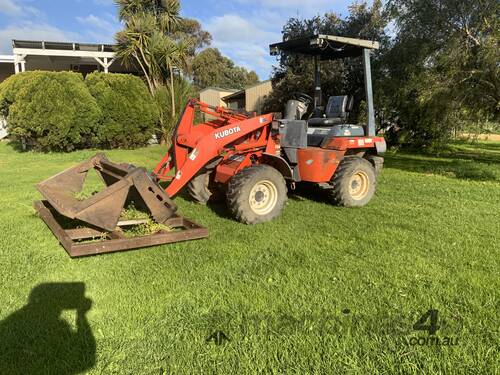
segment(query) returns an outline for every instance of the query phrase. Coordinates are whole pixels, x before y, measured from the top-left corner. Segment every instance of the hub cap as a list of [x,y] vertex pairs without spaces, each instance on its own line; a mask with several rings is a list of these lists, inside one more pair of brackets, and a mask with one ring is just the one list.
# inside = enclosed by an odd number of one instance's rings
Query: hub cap
[[366,173],[362,171],[358,171],[352,176],[349,182],[349,192],[352,198],[356,200],[362,200],[367,194],[369,190],[369,179]]
[[271,212],[274,208],[277,202],[278,194],[276,186],[270,181],[267,180],[258,182],[252,189],[250,193],[249,200],[250,207],[252,211],[259,215],[265,215]]

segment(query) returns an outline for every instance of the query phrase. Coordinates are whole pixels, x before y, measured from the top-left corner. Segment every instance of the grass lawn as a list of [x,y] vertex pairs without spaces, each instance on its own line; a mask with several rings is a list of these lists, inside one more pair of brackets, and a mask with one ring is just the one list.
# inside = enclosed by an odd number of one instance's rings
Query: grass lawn
[[[0,145],[0,373],[49,373],[68,374],[81,372],[126,374],[195,373],[403,373],[499,373],[500,209],[500,143],[484,142],[474,146],[458,143],[448,153],[435,157],[401,153],[387,155],[385,168],[380,177],[377,195],[369,205],[361,209],[343,209],[326,204],[318,195],[290,197],[283,215],[275,222],[249,227],[233,221],[223,206],[204,207],[176,197],[180,213],[210,228],[210,239],[74,260],[70,259],[45,224],[34,213],[31,203],[39,197],[34,184],[95,154],[91,151],[62,154],[17,153],[3,141]],[[162,154],[160,146],[145,149],[107,152],[111,160],[152,167]],[[454,345],[432,345],[428,332],[412,330],[415,322],[431,308],[438,310],[438,338]],[[84,306],[82,287],[93,305]]]

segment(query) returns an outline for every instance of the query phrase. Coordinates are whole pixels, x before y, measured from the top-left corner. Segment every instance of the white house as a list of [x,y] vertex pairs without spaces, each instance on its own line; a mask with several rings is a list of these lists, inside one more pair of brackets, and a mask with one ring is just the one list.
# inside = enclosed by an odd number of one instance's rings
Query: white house
[[64,42],[32,41],[12,40],[12,55],[0,55],[0,82],[12,75],[20,72],[36,70],[55,71],[71,71],[80,72],[84,75],[94,71],[138,74],[138,70],[134,68],[130,69],[125,68],[121,62],[116,57],[113,45],[105,44],[75,43]]
[[[9,77],[20,72],[37,70],[50,71],[70,71],[79,72],[85,75],[94,71],[99,71],[107,73],[126,73],[139,74],[139,70],[134,68],[128,70],[116,57],[113,45],[103,44],[75,43],[62,42],[34,41],[12,40],[12,55],[0,55],[0,83]],[[7,134],[5,120],[0,117],[0,139],[6,138]]]

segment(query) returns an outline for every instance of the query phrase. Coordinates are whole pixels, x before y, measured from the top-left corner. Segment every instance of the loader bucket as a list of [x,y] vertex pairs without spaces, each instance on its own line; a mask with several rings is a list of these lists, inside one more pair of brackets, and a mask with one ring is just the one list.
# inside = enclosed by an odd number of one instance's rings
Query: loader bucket
[[[126,164],[118,164],[110,162],[103,154],[98,154],[91,159],[58,174],[38,184],[37,188],[47,201],[61,214],[72,219],[77,219],[104,230],[111,231],[115,229],[127,201],[131,201],[142,206],[146,206],[157,223],[162,223],[175,214],[177,208],[175,204],[158,184],[152,180],[145,169]],[[99,173],[107,188],[84,200],[77,199],[75,195],[81,191],[88,173],[93,168]]]
[[[176,214],[177,207],[163,189],[147,172],[144,168],[139,168],[129,164],[119,164],[109,161],[104,154],[97,154],[93,158],[66,170],[38,184],[37,188],[44,198],[45,202],[36,202],[35,207],[42,218],[55,234],[71,256],[80,256],[147,246],[192,239],[208,237],[208,230]],[[160,233],[155,236],[127,239],[120,233],[120,225],[132,225],[120,221],[124,208],[130,203],[146,212],[158,224],[168,224],[171,228],[184,229],[184,233]],[[106,187],[88,198],[80,200],[77,195],[82,191],[87,175],[93,168],[100,176]],[[88,227],[81,226],[67,230],[57,220],[56,216],[77,220]],[[98,244],[84,245],[73,242],[86,237],[100,237],[113,243],[108,244],[104,241]]]

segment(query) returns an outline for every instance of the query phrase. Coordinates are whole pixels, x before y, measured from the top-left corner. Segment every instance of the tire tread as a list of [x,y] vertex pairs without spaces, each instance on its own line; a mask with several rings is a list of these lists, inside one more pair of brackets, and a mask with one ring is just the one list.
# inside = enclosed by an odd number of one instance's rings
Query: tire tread
[[246,224],[255,224],[260,222],[259,217],[254,214],[249,213],[246,207],[246,197],[241,193],[256,175],[262,173],[266,170],[270,173],[274,173],[282,179],[283,179],[283,185],[285,188],[285,198],[283,199],[278,198],[279,212],[281,211],[286,200],[286,184],[281,174],[277,170],[270,166],[264,164],[260,164],[245,168],[232,177],[228,185],[226,198],[228,207],[236,220]]

